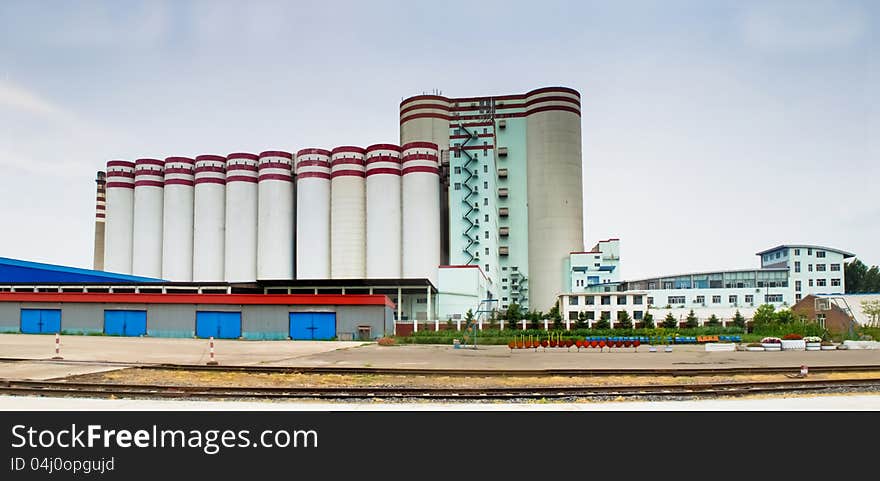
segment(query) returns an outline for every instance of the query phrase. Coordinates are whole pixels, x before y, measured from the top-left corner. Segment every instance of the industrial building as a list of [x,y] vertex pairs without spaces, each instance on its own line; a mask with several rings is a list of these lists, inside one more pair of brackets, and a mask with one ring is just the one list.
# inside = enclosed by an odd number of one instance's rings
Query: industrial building
[[612,239],[598,244],[590,253],[571,253],[571,282],[567,293],[559,294],[560,308],[566,320],[575,321],[583,311],[590,326],[605,316],[613,325],[625,311],[633,321],[640,322],[649,308],[657,323],[669,313],[681,321],[692,309],[702,325],[713,315],[726,324],[738,311],[748,319],[761,304],[770,304],[777,308],[790,308],[808,295],[840,296],[844,293],[844,261],[856,255],[845,251],[822,246],[795,244],[779,246],[756,253],[761,259],[760,268],[690,273],[619,282],[613,274],[620,260],[618,239]]

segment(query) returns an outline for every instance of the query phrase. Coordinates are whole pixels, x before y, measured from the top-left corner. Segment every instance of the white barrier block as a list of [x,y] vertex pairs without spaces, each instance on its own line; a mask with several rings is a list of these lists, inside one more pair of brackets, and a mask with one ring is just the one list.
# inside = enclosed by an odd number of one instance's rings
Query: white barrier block
[[705,343],[705,352],[731,352],[736,350],[736,343]]
[[847,349],[866,349],[873,350],[880,349],[880,342],[876,341],[863,341],[845,340],[844,343]]

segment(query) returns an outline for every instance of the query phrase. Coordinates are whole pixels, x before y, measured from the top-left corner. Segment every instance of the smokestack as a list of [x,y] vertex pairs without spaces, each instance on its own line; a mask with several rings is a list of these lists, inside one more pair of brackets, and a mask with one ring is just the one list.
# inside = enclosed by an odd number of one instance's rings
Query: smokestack
[[95,181],[97,185],[96,196],[96,207],[94,238],[94,246],[93,269],[104,271],[104,246],[105,232],[106,180],[106,173],[103,171],[98,171]]

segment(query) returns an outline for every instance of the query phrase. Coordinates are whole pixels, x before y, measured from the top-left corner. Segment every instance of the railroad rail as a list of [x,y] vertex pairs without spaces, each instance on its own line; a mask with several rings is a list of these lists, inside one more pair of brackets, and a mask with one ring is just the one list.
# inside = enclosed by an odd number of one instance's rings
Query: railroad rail
[[[140,363],[105,361],[53,360],[48,358],[30,359],[0,358],[0,363],[31,362],[64,365],[84,365],[161,370],[228,372],[272,374],[320,374],[377,375],[489,377],[513,377],[558,376],[570,377],[587,376],[687,376],[773,374],[798,373],[801,365],[778,366],[675,368],[558,368],[536,369],[499,369],[397,368],[347,366],[286,366],[240,365],[173,364],[167,363]],[[880,372],[880,365],[818,365],[809,367],[810,373],[851,372]]]
[[880,378],[873,379],[825,380],[806,380],[680,384],[641,385],[466,388],[404,387],[251,387],[162,385],[66,382],[62,381],[0,380],[0,394],[56,397],[141,398],[233,399],[311,399],[328,400],[351,399],[429,399],[433,400],[474,399],[490,400],[628,397],[713,397],[776,393],[817,392],[840,389],[880,390]]

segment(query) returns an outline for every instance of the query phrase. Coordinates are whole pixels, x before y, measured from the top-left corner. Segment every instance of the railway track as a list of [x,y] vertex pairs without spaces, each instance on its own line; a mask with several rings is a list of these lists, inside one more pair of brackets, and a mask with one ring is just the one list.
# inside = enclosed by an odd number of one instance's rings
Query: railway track
[[[212,366],[200,364],[135,363],[125,362],[36,359],[18,359],[0,358],[0,363],[30,362],[64,365],[84,365],[157,370],[228,372],[271,374],[322,374],[367,375],[440,376],[484,377],[518,377],[551,376],[576,377],[581,376],[687,376],[770,374],[784,374],[799,373],[800,366],[788,366],[673,368],[590,369],[584,368],[530,369],[526,370],[401,368],[321,366],[272,366],[250,365],[220,365]],[[837,365],[835,366],[810,366],[809,371],[815,373],[844,372],[880,372],[880,365]]]
[[467,399],[496,400],[625,397],[702,397],[739,396],[753,394],[815,392],[844,389],[880,390],[880,378],[874,379],[827,380],[806,380],[681,384],[641,385],[528,387],[468,388],[400,387],[257,387],[189,386],[69,382],[61,381],[0,380],[0,394],[56,397],[129,398],[243,399],[316,399],[320,400],[365,399],[405,400],[424,399],[440,400]]

